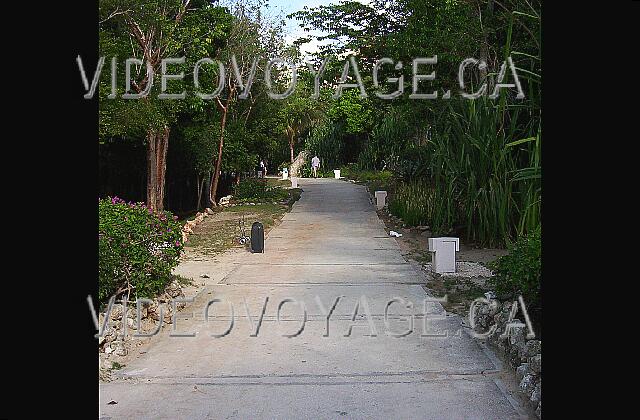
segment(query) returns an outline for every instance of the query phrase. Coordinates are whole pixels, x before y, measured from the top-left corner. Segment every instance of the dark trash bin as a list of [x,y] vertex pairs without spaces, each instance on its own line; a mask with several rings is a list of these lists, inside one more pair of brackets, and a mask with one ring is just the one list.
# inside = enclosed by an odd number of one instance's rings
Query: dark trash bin
[[253,222],[251,230],[251,248],[252,252],[257,253],[257,252],[264,253],[264,228],[262,223],[258,222]]

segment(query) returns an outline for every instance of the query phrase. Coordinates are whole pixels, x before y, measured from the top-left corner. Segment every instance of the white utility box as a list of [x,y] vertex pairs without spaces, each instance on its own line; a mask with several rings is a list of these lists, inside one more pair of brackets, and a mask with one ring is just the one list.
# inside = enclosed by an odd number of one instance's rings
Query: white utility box
[[282,173],[282,180],[284,180],[288,179],[288,168],[283,168]]
[[381,209],[385,206],[386,202],[387,192],[385,191],[375,191],[376,205],[377,209]]
[[338,170],[334,170],[334,173],[335,179],[339,179],[340,177],[340,172],[342,171]]
[[438,238],[428,238],[428,244],[429,250],[432,254],[432,267],[433,271],[440,274],[445,273],[456,273],[456,252],[459,251],[459,238],[447,237],[440,237]]

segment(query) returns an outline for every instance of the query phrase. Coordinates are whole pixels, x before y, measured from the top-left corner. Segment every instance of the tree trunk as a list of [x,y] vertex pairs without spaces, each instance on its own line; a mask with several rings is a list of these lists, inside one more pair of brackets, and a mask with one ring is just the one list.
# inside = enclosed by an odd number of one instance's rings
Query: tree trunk
[[210,195],[210,203],[214,208],[217,204],[216,196],[220,173],[225,131],[229,100],[227,100],[227,107],[224,107],[223,112],[221,124],[221,131],[220,135],[218,152],[216,162],[213,181],[211,186]]
[[164,210],[165,179],[166,169],[166,159],[168,148],[168,144],[170,129],[166,126],[161,129],[149,129],[147,133],[147,204],[151,209],[160,211]]
[[155,209],[156,202],[157,182],[157,164],[156,141],[156,131],[153,129],[149,129],[147,133],[147,204],[151,209]]
[[[207,172],[204,182],[204,190],[202,191],[207,191],[207,194],[211,195],[210,194],[210,189],[212,182],[212,174],[210,170],[209,172]],[[210,205],[208,199],[207,202],[206,207],[209,207]]]
[[203,189],[205,181],[204,175],[201,179],[200,174],[196,175],[197,196],[197,203],[196,210],[200,212],[201,206],[201,202]]
[[290,157],[291,163],[294,163],[295,158],[294,157],[294,135],[293,133],[290,137],[289,141],[290,153]]

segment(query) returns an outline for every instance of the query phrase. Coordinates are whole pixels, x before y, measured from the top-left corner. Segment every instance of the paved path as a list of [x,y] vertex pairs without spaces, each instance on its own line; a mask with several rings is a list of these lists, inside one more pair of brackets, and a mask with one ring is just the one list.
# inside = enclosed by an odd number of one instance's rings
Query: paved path
[[[303,179],[299,182],[304,191],[302,198],[267,237],[265,254],[248,254],[219,284],[206,287],[181,314],[194,313],[177,319],[178,333],[195,333],[195,337],[169,337],[167,333],[156,338],[145,353],[118,372],[119,379],[100,385],[100,416],[116,418],[446,418],[521,418],[526,416],[501,383],[498,362],[461,328],[461,318],[444,314],[438,303],[424,304],[423,276],[404,260],[394,239],[388,236],[364,188],[344,181]],[[389,306],[387,324],[384,318],[386,303],[396,297],[414,304],[410,309],[396,302]],[[284,298],[304,302],[306,317],[298,303],[284,301],[278,322],[277,310]],[[208,321],[204,320],[204,309],[214,297],[222,300],[210,306]],[[264,304],[268,299],[258,334],[253,337]],[[414,317],[413,333],[394,338],[409,329],[411,313]],[[341,295],[327,323],[326,313]],[[226,337],[211,337],[228,331]],[[354,321],[353,313],[358,302],[358,311]],[[233,304],[233,318],[228,303]]]

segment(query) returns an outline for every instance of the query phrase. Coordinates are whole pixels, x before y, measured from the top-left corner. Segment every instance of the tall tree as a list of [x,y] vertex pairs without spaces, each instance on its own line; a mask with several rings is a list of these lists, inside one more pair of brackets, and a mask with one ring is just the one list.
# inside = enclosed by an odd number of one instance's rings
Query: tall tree
[[[151,208],[160,210],[164,208],[166,163],[171,127],[180,111],[190,107],[189,101],[162,99],[158,98],[163,59],[184,57],[187,50],[206,43],[216,46],[216,40],[223,35],[218,24],[224,15],[222,9],[205,0],[100,0],[100,43],[101,55],[120,59],[124,57],[139,60],[133,68],[131,92],[124,92],[116,85],[116,98],[107,98],[107,94],[111,92],[112,86],[103,79],[100,97],[100,127],[102,136],[144,136],[147,152],[147,203]],[[176,81],[174,92],[179,93],[185,89],[189,82],[187,77],[181,81]],[[168,74],[178,74],[184,66],[172,64],[166,66]],[[125,72],[120,62],[117,71],[117,80],[123,80]],[[138,99],[124,99],[117,93],[138,94]],[[196,53],[204,50],[200,48]]]
[[264,62],[260,59],[278,49],[278,38],[275,34],[281,32],[281,25],[277,25],[262,16],[261,9],[267,0],[238,0],[234,5],[231,11],[234,17],[228,43],[220,57],[226,65],[228,72],[225,91],[215,99],[220,115],[220,125],[218,146],[216,156],[214,156],[215,166],[213,177],[209,193],[209,201],[212,206],[216,206],[216,196],[222,167],[223,153],[228,119],[239,98],[246,105],[243,113],[242,107],[236,107],[233,117],[237,118],[242,115],[246,125],[258,98],[254,84],[264,68]]
[[156,102],[149,94],[152,89],[154,74],[160,73],[162,58],[175,57],[175,53],[179,51],[179,46],[172,42],[189,6],[190,0],[178,1],[170,1],[146,0],[141,2],[126,0],[104,0],[100,2],[101,36],[112,38],[104,41],[120,46],[128,40],[132,49],[127,57],[140,60],[145,64],[138,67],[137,75],[143,79],[132,80],[133,93],[141,95],[145,111],[150,112],[154,107],[156,119],[150,121],[146,128],[147,166],[147,204],[154,209],[162,210],[164,206],[164,193],[167,153],[173,109]]

